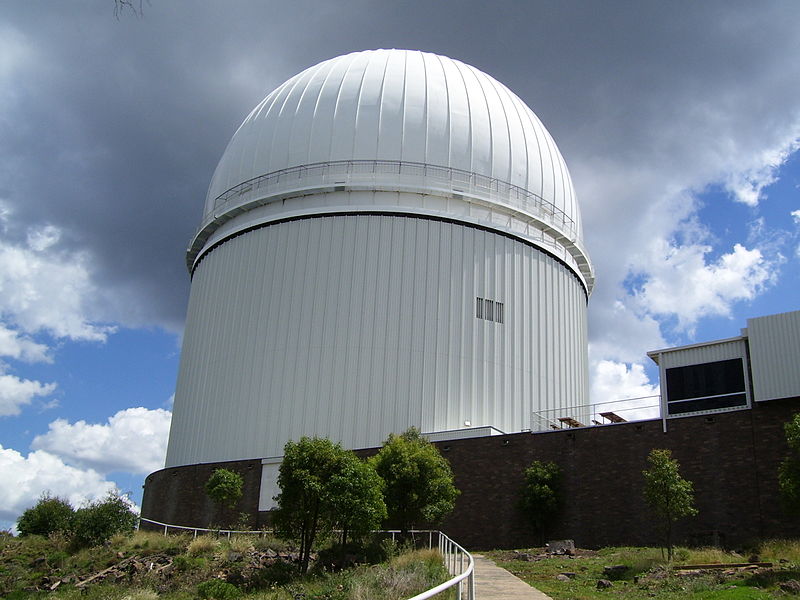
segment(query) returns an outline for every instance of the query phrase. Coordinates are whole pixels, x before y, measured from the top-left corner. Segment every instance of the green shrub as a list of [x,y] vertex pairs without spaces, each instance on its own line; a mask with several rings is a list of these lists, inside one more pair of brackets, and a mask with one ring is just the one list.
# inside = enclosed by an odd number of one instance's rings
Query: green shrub
[[241,597],[242,593],[236,586],[218,579],[214,579],[202,583],[198,585],[198,596],[203,599],[222,600],[234,600]]
[[275,586],[283,586],[290,583],[298,577],[298,571],[296,565],[284,560],[278,559],[259,570],[254,581],[255,587],[264,588]]
[[46,537],[55,532],[71,532],[75,512],[69,502],[59,497],[52,497],[48,494],[43,494],[35,505],[24,511],[17,523],[17,527],[21,536],[34,535],[40,535]]
[[208,560],[203,557],[197,557],[180,555],[175,557],[173,563],[177,571],[184,572],[202,569],[208,564]]
[[114,535],[120,533],[133,533],[136,521],[136,516],[131,509],[127,499],[115,493],[110,493],[101,501],[95,501],[75,511],[73,531],[73,544],[78,548],[102,545]]

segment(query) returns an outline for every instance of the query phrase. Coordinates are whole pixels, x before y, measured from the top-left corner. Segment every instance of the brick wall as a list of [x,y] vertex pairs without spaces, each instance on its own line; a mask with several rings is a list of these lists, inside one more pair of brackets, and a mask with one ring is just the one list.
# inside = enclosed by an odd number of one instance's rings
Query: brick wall
[[[142,505],[142,517],[165,523],[193,527],[203,527],[216,526],[229,527],[238,522],[240,512],[246,512],[251,515],[257,516],[261,476],[261,459],[255,459],[167,468],[150,474],[146,479]],[[243,479],[243,496],[236,508],[232,510],[225,508],[221,511],[211,502],[205,491],[205,485],[215,468],[225,468],[240,474]],[[256,525],[254,518],[252,525]]]
[[[443,530],[470,549],[534,546],[536,539],[517,506],[524,470],[534,459],[559,463],[564,473],[564,508],[550,529],[549,538],[573,538],[580,547],[657,544],[658,538],[642,496],[642,471],[646,466],[646,456],[652,448],[669,448],[681,465],[681,474],[694,483],[698,516],[678,523],[675,539],[682,543],[707,544],[717,541],[729,547],[739,547],[762,537],[800,536],[800,519],[786,514],[778,501],[777,468],[787,451],[782,427],[800,407],[800,398],[762,403],[750,410],[670,420],[665,434],[659,420],[532,434],[526,433],[440,442],[436,444],[451,464],[460,493],[454,513],[441,525]],[[203,526],[213,519],[213,507],[203,492],[204,482],[217,465],[239,471],[245,478],[245,497],[238,511],[257,512],[261,468],[259,459],[212,465],[196,465],[162,470],[147,477],[142,515],[163,522]],[[361,455],[373,454],[374,450],[359,451]]]

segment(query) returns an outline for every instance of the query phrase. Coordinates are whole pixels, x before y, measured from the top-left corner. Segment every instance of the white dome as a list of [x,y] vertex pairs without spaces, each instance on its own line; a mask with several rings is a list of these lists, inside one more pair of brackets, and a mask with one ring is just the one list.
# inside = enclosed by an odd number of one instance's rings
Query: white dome
[[[424,52],[403,50],[375,50],[354,53],[324,61],[294,76],[268,95],[246,118],[229,143],[214,174],[207,197],[203,223],[188,252],[190,269],[203,250],[237,228],[221,225],[243,213],[288,198],[335,190],[363,189],[434,194],[480,204],[519,222],[509,232],[537,230],[533,240],[567,262],[591,290],[594,275],[587,255],[582,247],[580,213],[568,169],[555,143],[535,114],[510,90],[487,74],[456,60]],[[499,229],[498,219],[490,217],[480,224]],[[238,228],[255,223],[252,216]]]

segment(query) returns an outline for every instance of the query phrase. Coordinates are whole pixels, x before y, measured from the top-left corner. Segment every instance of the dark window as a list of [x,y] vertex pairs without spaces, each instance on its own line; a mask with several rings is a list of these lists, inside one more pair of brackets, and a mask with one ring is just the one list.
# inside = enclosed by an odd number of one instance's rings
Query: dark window
[[668,414],[682,414],[692,412],[746,406],[744,371],[741,358],[667,369],[666,376]]
[[476,318],[482,319],[483,317],[483,299],[479,297],[477,298],[476,299]]

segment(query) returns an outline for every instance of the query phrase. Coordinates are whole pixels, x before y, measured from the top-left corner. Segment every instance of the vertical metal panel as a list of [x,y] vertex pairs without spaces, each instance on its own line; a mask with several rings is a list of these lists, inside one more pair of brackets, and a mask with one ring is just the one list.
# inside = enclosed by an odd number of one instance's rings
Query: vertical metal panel
[[800,310],[748,320],[747,332],[749,343],[754,399],[760,401],[800,396],[800,369],[797,364],[800,354]]
[[[568,268],[531,246],[497,234],[452,223],[410,217],[353,215],[307,219],[275,224],[231,238],[206,256],[196,271],[192,287],[167,460],[169,465],[281,455],[284,442],[305,435],[323,435],[350,447],[378,446],[388,435],[414,425],[426,431],[459,430],[467,419],[474,426],[493,426],[508,433],[530,428],[531,411],[587,403],[586,300],[581,284]],[[475,318],[475,296],[505,303],[505,323]]]
[[678,348],[673,350],[666,350],[661,353],[660,358],[665,369],[737,358],[746,359],[746,346],[743,339],[738,339],[725,340],[694,346]]

